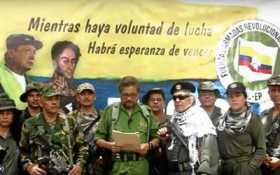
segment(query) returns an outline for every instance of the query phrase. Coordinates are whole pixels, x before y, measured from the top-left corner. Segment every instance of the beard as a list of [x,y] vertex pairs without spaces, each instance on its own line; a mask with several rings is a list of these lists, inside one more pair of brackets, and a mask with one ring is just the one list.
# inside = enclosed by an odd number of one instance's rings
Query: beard
[[70,73],[63,71],[59,68],[57,67],[55,71],[56,72],[60,75],[68,79],[73,79],[73,73],[70,74]]

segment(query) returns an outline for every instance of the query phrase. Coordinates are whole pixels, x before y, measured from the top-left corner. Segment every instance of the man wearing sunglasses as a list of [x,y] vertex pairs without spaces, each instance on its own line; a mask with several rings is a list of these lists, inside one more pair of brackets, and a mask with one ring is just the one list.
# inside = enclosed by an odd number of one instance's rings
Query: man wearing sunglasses
[[215,128],[207,114],[203,109],[195,105],[195,98],[193,95],[195,88],[192,83],[184,82],[179,82],[174,84],[171,89],[171,93],[173,97],[175,108],[174,114],[167,119],[166,127],[161,128],[158,133],[162,139],[166,141],[166,147],[168,163],[168,175],[178,175],[185,174],[183,175],[210,174],[208,175],[217,174],[217,169],[218,159],[213,159],[217,157],[211,154],[217,152],[216,133]]

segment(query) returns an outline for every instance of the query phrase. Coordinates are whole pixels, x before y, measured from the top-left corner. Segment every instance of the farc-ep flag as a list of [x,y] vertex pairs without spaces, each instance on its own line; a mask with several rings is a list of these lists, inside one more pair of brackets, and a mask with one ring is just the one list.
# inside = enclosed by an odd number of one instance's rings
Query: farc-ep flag
[[237,72],[246,79],[251,82],[265,80],[269,79],[272,75],[274,70],[274,66],[277,56],[278,48],[276,47],[270,47],[265,45],[260,42],[252,41],[248,41],[244,39],[240,38],[238,38],[238,42],[234,60],[235,66],[234,66]]

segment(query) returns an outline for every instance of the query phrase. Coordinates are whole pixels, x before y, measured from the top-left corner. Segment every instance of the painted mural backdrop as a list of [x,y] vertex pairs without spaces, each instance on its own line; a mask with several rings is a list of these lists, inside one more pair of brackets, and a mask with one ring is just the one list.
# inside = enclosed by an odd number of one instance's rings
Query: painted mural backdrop
[[118,97],[117,83],[120,78],[126,75],[133,75],[140,79],[143,86],[141,94],[153,87],[162,87],[167,94],[173,82],[180,80],[191,80],[197,85],[199,80],[206,79],[214,80],[223,95],[224,89],[231,81],[242,81],[249,89],[249,101],[256,103],[269,101],[265,85],[265,81],[274,74],[279,74],[279,55],[280,40],[279,23],[273,20],[273,8],[278,9],[280,5],[277,1],[253,3],[244,5],[240,3],[231,4],[221,0],[213,4],[202,1],[149,0],[121,0],[107,1],[103,0],[59,1],[45,1],[37,0],[21,1],[0,1],[1,32],[0,37],[0,51],[4,54],[6,50],[6,38],[11,34],[23,33],[31,35],[43,42],[43,47],[37,53],[35,63],[28,75],[36,81],[47,81],[53,74],[54,69],[51,57],[51,46],[58,41],[69,40],[76,44],[80,47],[82,55],[77,65],[74,76],[75,84],[85,81],[90,81],[95,84],[97,91],[97,107],[101,108],[107,105],[107,97]]

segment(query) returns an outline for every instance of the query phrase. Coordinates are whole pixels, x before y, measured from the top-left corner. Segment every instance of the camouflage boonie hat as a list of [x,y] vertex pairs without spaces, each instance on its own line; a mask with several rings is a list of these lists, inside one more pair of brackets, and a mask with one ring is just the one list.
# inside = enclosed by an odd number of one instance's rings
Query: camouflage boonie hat
[[50,97],[60,95],[58,96],[62,95],[60,91],[56,89],[55,89],[53,85],[49,85],[49,84],[47,85],[43,85],[45,86],[41,87],[40,91],[42,96],[46,97]]
[[2,88],[1,87],[0,98],[0,111],[5,110],[16,110],[17,112],[16,106],[14,102],[14,100],[10,99],[7,94],[6,94]]
[[270,78],[267,82],[267,86],[280,86],[280,75],[276,75],[278,76],[274,76]]
[[29,83],[26,87],[26,89],[24,93],[22,95],[21,93],[20,99],[22,102],[26,102],[28,94],[29,93],[32,91],[36,91],[39,92],[40,86],[38,83]]
[[160,88],[153,88],[149,90],[148,90],[146,94],[142,97],[142,102],[145,104],[147,104],[149,99],[151,95],[151,94],[155,93],[160,94],[163,98],[165,101],[165,95],[162,89]]
[[86,82],[81,84],[77,87],[77,92],[80,93],[84,91],[85,90],[89,90],[93,92],[94,94],[95,92],[95,87],[90,83]]
[[214,83],[211,81],[204,81],[200,83],[198,89],[198,91],[213,91],[215,92],[218,97],[219,95],[220,94],[218,89],[216,88]]

